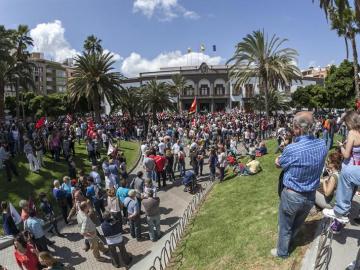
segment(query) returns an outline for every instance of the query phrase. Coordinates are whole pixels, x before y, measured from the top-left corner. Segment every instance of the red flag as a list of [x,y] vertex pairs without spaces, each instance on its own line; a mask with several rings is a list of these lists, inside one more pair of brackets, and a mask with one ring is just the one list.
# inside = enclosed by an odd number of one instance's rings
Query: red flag
[[360,108],[360,100],[358,99],[356,99],[356,110],[359,110]]
[[43,126],[44,126],[46,120],[46,116],[45,118],[44,116],[40,118],[36,123],[35,128],[38,129],[39,129]]
[[189,110],[189,113],[195,113],[197,109],[197,102],[196,97],[195,97],[193,102],[192,102],[191,106]]

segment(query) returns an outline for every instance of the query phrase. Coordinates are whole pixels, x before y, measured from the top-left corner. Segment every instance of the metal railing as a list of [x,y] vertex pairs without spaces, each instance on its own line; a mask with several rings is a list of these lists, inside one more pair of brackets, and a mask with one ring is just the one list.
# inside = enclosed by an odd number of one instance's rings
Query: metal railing
[[319,245],[314,268],[316,270],[327,270],[332,256],[332,248],[331,246],[333,238],[333,232],[331,227],[334,221],[334,220],[329,218],[325,218],[322,223],[322,228],[320,236]]
[[164,246],[161,251],[160,256],[157,256],[153,261],[153,263],[149,270],[164,270],[169,263],[171,259],[172,254],[176,248],[179,242],[183,236],[187,225],[188,225],[193,215],[203,202],[206,196],[212,188],[215,182],[209,182],[201,186],[200,191],[196,193],[193,197],[191,201],[185,210],[182,217],[179,220],[176,226],[172,231],[168,240],[164,244]]

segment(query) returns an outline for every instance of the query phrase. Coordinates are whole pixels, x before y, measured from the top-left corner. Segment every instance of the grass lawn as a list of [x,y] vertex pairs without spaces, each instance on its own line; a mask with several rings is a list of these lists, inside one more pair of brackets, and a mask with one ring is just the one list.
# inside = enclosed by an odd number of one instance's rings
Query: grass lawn
[[[45,164],[44,168],[41,169],[39,174],[32,173],[29,169],[28,163],[26,157],[23,155],[15,160],[14,164],[16,165],[20,175],[18,178],[14,177],[10,184],[6,179],[4,170],[0,171],[1,186],[0,191],[0,201],[6,200],[12,202],[16,208],[20,199],[28,199],[30,195],[37,194],[43,191],[50,194],[52,187],[53,180],[56,179],[62,180],[62,178],[68,174],[68,166],[62,157],[61,162],[54,162],[50,157],[48,152],[44,160]],[[121,141],[120,144],[120,148],[125,154],[127,161],[127,166],[129,171],[134,166],[137,160],[139,151],[139,145],[137,142]],[[79,146],[76,142],[75,157],[75,161],[77,170],[82,169],[89,173],[91,169],[91,164],[88,160],[87,153],[84,142]],[[101,155],[105,154],[105,149]]]
[[[173,257],[173,262],[169,269],[274,269],[297,269],[305,248],[296,248],[289,259],[285,260],[272,258],[269,251],[276,246],[277,236],[277,217],[279,200],[277,192],[278,180],[280,170],[275,167],[274,162],[277,155],[274,154],[276,141],[272,140],[266,143],[270,154],[259,158],[263,171],[257,175],[236,177],[229,172],[227,179],[224,183],[216,184],[199,212],[188,228],[187,233]],[[314,232],[316,225],[316,221],[310,221],[305,229],[300,233],[298,246],[304,246],[312,236],[312,232],[304,234],[304,230]]]

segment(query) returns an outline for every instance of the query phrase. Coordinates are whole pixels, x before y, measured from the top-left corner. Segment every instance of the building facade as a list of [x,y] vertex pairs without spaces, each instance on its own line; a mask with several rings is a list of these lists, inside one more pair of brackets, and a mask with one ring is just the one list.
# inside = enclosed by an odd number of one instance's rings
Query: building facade
[[[250,110],[250,102],[253,97],[261,92],[258,82],[256,78],[251,79],[248,84],[239,87],[235,87],[235,83],[229,78],[229,70],[227,66],[223,65],[219,65],[213,66],[203,63],[199,66],[191,66],[172,68],[161,68],[160,71],[139,73],[139,77],[127,79],[124,84],[125,87],[130,86],[139,86],[144,85],[149,81],[154,79],[160,81],[172,83],[172,78],[175,74],[179,74],[186,79],[186,86],[180,94],[180,101],[174,96],[174,102],[180,102],[180,107],[184,110],[188,110],[196,96],[197,102],[197,107],[198,111],[209,111],[207,112],[222,111],[237,107],[246,110]],[[298,87],[313,84],[322,84],[324,79],[318,78],[305,78],[300,82],[293,82],[292,85],[284,89],[278,89],[281,91],[285,91],[289,93],[295,91]]]
[[[73,73],[73,69],[71,66],[52,61],[45,59],[43,53],[32,53],[30,56],[29,61],[35,65],[33,72],[33,78],[35,85],[34,93],[44,95],[55,93],[61,93],[66,91],[66,85],[68,81],[71,77]],[[5,96],[16,96],[16,91],[14,87],[8,84],[5,88]],[[20,91],[22,90],[20,86]]]
[[34,77],[35,86],[36,86],[35,92],[38,94],[49,94],[61,92],[66,92],[66,86],[68,78],[68,71],[69,67],[57,62],[52,61],[44,59],[43,53],[32,53],[29,60],[35,64]]

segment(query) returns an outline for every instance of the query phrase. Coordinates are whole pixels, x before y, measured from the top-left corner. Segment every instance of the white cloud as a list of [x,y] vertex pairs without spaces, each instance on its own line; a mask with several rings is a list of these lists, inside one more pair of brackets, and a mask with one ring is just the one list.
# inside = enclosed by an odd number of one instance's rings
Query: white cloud
[[[62,24],[61,20],[56,20],[53,22],[43,23],[39,24],[34,28],[30,30],[30,35],[33,39],[34,43],[33,52],[41,52],[45,54],[46,58],[51,59],[55,61],[61,62],[67,58],[71,58],[75,56],[80,53],[74,49],[66,39],[65,36],[65,29]],[[117,65],[124,59],[120,55],[112,51],[113,59]],[[104,51],[106,53],[111,52],[105,48]]]
[[210,65],[216,65],[221,63],[223,59],[219,56],[214,56],[214,57],[201,53],[197,52],[193,52],[186,54],[182,54],[179,50],[171,52],[165,53],[160,54],[153,59],[148,59],[144,58],[139,54],[135,52],[131,53],[127,58],[125,58],[121,66],[121,70],[124,75],[130,77],[138,76],[140,72],[157,71],[163,67],[175,67],[193,65],[198,65],[202,62],[205,62]]
[[59,20],[55,20],[54,22],[44,23],[38,24],[35,28],[31,29],[30,34],[34,42],[34,46],[33,51],[39,52],[43,52],[46,56],[56,61],[62,61],[68,58],[74,57],[78,52],[70,46],[69,42],[66,39],[64,34],[66,29],[62,26],[62,22]]
[[104,52],[106,54],[110,52],[111,53],[113,57],[113,61],[118,62],[118,61],[122,61],[124,58],[117,53],[111,52],[107,49],[104,49],[103,53]]
[[153,17],[154,14],[158,15],[159,19],[163,21],[169,21],[180,16],[189,19],[198,19],[200,16],[196,12],[188,10],[184,7],[178,3],[178,0],[134,0],[133,9],[134,12],[140,12],[149,18]]
[[194,19],[199,19],[200,17],[197,13],[193,11],[187,11],[189,10],[185,11],[183,15],[185,18]]

